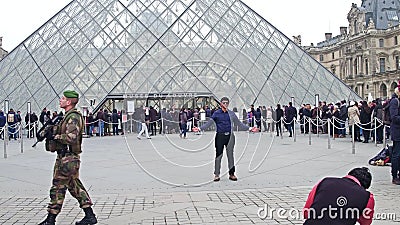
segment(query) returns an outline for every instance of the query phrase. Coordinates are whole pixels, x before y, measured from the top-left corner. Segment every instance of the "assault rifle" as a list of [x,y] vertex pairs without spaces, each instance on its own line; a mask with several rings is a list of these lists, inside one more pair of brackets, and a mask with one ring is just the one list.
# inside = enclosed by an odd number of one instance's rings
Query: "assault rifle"
[[39,130],[36,134],[36,138],[37,138],[36,142],[31,146],[34,147],[37,145],[37,143],[41,142],[47,138],[54,138],[53,129],[54,126],[59,124],[63,118],[63,116],[57,116],[51,120],[48,120]]

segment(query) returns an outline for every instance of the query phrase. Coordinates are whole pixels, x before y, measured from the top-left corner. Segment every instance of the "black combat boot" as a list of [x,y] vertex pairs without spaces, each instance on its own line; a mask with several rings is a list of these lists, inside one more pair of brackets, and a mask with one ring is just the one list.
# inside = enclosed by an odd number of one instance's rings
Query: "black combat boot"
[[94,213],[93,212],[92,208],[90,207],[83,209],[85,213],[85,216],[81,221],[77,222],[76,221],[76,225],[90,225],[97,224],[97,220]]
[[55,214],[48,213],[47,218],[42,222],[37,225],[55,225],[55,221],[56,223],[55,219],[57,215]]

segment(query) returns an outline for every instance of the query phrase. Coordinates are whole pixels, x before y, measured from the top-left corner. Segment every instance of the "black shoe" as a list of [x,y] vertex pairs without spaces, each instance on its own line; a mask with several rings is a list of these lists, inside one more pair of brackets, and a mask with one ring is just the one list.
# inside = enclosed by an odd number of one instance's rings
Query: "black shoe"
[[45,220],[38,224],[39,225],[55,225],[55,221],[56,223],[55,219],[57,215],[55,214],[48,213],[47,218]]
[[237,181],[237,177],[233,174],[232,174],[230,175],[229,176],[229,180],[236,181]]
[[363,143],[369,143],[369,141],[368,140],[364,140]]
[[398,178],[393,178],[392,180],[392,184],[399,185],[400,185],[400,179]]
[[85,217],[80,221],[75,223],[77,225],[90,225],[97,224],[97,220],[94,213],[93,212],[92,208],[88,207],[90,208],[85,208],[83,209],[85,213]]
[[377,144],[383,144],[383,141],[376,141]]

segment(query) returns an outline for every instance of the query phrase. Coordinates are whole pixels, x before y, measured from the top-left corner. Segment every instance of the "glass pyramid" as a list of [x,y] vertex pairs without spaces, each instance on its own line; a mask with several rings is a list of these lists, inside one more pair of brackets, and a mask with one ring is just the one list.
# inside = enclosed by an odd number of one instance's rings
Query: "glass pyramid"
[[294,97],[296,103],[314,103],[316,93],[322,101],[335,102],[344,99],[360,99],[355,93],[282,33],[245,4],[239,0],[73,0],[27,38],[0,62],[0,103],[7,99],[11,108],[23,110],[28,101],[32,103],[32,110],[38,112],[45,107],[58,110],[58,97],[67,89],[75,89],[81,96],[80,105],[90,105],[90,100],[95,99],[99,104],[109,98],[116,97],[125,99],[137,96],[167,96],[175,93],[199,95],[209,95],[217,99],[226,96],[231,97],[231,105],[246,109],[250,104],[272,106],[277,103],[286,104]]

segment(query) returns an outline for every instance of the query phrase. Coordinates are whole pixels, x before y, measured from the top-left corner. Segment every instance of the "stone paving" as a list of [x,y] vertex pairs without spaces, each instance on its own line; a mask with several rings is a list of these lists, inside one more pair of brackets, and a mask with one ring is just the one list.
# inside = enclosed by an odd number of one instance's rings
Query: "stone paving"
[[[84,151],[82,155],[81,178],[94,202],[94,209],[100,224],[276,224],[302,224],[301,210],[313,185],[325,176],[343,176],[352,168],[358,166],[367,166],[368,159],[376,155],[383,145],[356,143],[356,154],[351,154],[351,143],[349,138],[331,140],[331,149],[328,149],[327,135],[313,136],[310,146],[308,136],[298,135],[295,142],[285,134],[283,140],[268,133],[251,134],[244,132],[236,133],[235,161],[236,159],[238,182],[233,182],[227,179],[227,162],[225,154],[222,161],[223,174],[220,182],[213,182],[213,132],[207,132],[202,135],[189,134],[187,139],[181,139],[176,135],[154,135],[151,140],[144,139],[138,140],[135,135],[84,138]],[[12,140],[7,146],[7,159],[0,159],[0,224],[37,224],[45,217],[55,155],[44,151],[42,142],[35,149],[31,147],[33,140],[23,139],[24,153],[20,151],[21,142]],[[372,224],[399,224],[400,210],[398,206],[400,187],[390,184],[390,167],[370,167],[373,174],[373,182],[371,190],[375,194],[377,215],[389,217],[395,214],[398,218],[382,220],[375,220]],[[57,224],[71,224],[83,217],[83,213],[74,198],[68,193],[63,209],[57,219]],[[278,215],[277,209],[286,209],[286,213]]]

